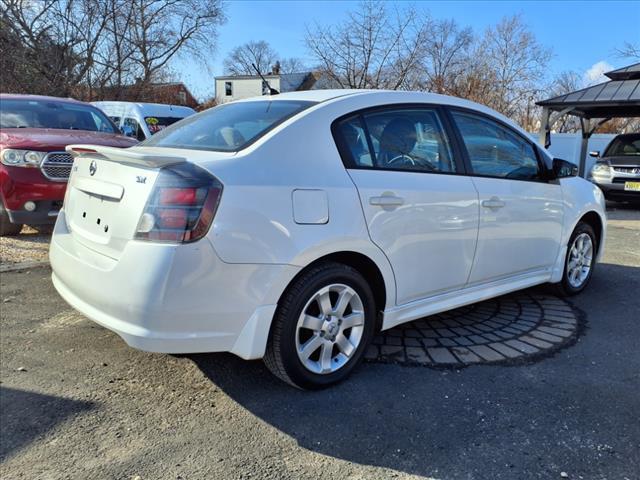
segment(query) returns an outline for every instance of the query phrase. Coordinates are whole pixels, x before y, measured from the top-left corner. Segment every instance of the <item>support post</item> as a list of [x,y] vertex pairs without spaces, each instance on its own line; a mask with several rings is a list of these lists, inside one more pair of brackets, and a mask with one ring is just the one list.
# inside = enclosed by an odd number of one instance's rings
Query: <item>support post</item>
[[593,132],[591,126],[591,119],[587,119],[580,117],[581,131],[581,144],[579,162],[579,176],[585,178],[586,162],[586,158],[588,146],[588,142],[590,137]]
[[538,142],[542,147],[546,148],[550,145],[547,145],[547,137],[549,133],[550,129],[549,120],[550,115],[550,111],[548,107],[543,107],[543,109],[540,126]]
[[596,130],[602,125],[611,119],[610,117],[597,121],[594,119],[588,119],[580,118],[582,135],[579,169],[579,175],[584,178],[586,174],[586,159],[589,139]]

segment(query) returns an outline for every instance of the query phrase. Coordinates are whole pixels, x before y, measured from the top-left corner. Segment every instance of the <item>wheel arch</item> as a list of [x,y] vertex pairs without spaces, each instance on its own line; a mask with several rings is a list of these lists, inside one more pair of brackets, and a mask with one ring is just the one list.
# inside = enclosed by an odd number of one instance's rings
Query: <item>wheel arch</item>
[[574,226],[573,231],[578,224],[582,222],[586,223],[592,227],[596,236],[597,248],[597,258],[599,258],[602,252],[603,243],[604,237],[604,227],[606,220],[602,218],[600,214],[594,210],[590,210],[582,215],[579,219]]
[[[390,273],[390,266],[386,265],[382,267],[369,256],[361,252],[349,250],[343,250],[324,254],[314,259],[305,265],[288,283],[281,296],[285,294],[293,283],[301,276],[310,269],[321,263],[330,262],[335,262],[350,266],[359,272],[367,281],[372,290],[376,304],[376,310],[378,314],[376,327],[378,331],[382,324],[382,313],[388,306],[393,305],[395,292],[395,280],[387,277]],[[383,273],[384,267],[388,267],[387,276]]]

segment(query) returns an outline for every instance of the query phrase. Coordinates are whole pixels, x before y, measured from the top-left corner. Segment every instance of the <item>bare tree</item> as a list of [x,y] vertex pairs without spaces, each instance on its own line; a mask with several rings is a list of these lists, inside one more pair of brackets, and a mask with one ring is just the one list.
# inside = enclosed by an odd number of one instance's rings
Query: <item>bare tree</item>
[[252,65],[256,65],[261,74],[266,74],[271,72],[273,66],[278,58],[277,54],[266,41],[251,41],[240,46],[234,48],[225,59],[223,63],[224,67],[225,73],[231,75],[255,75],[256,73]]
[[616,49],[616,52],[620,58],[629,58],[635,60],[640,60],[640,44],[635,44],[631,42],[625,42],[622,47]]
[[[539,113],[535,103],[544,90],[547,66],[551,56],[551,51],[540,44],[522,21],[520,16],[504,17],[497,25],[488,29],[470,57],[473,61],[462,81],[466,86],[469,97],[515,119],[526,128],[535,129]],[[471,91],[470,85],[480,86],[480,90]]]
[[473,40],[472,30],[468,27],[460,29],[455,20],[449,20],[435,21],[429,24],[429,34],[425,36],[423,64],[425,79],[424,89],[443,94],[453,94],[457,93],[456,83],[459,77],[466,69],[470,62],[469,55]]
[[109,88],[110,95],[117,97],[121,87],[135,83],[141,91],[156,79],[165,76],[171,60],[184,53],[204,59],[204,52],[210,52],[215,45],[217,28],[225,19],[221,0],[39,0],[1,0],[2,32],[0,36],[3,66],[17,64],[5,56],[21,54],[25,68],[8,71],[9,80],[18,86],[25,83],[19,76],[35,71],[39,77],[38,88],[29,92],[68,96],[74,94],[79,97],[92,98]]
[[308,68],[305,64],[304,61],[299,58],[295,57],[291,57],[287,58],[280,59],[280,72],[284,74],[293,73],[298,73],[303,72],[308,70]]
[[178,54],[187,52],[194,57],[205,59],[203,52],[214,48],[217,35],[217,28],[225,20],[221,0],[131,0],[134,4],[135,17],[127,38],[135,47],[134,63],[140,68],[140,83],[146,84]]
[[342,88],[382,88],[389,89],[412,88],[416,79],[416,68],[420,61],[426,30],[426,23],[420,20],[416,11],[412,7],[396,11],[394,17],[390,16],[385,3],[378,1],[364,1],[357,10],[350,13],[347,20],[335,26],[324,27],[317,24],[312,28],[307,29],[306,41],[309,51],[318,64],[321,72]]
[[[39,85],[47,91],[40,92],[65,96],[70,94],[74,87],[86,77],[93,64],[93,57],[98,46],[106,24],[106,19],[102,17],[93,0],[44,0],[37,2],[22,0],[2,0],[2,15],[3,27],[9,29],[8,35],[20,41],[22,53],[26,56],[22,59],[31,69],[43,78]],[[3,46],[3,54],[11,51]],[[13,75],[17,72],[5,72],[9,75]]]

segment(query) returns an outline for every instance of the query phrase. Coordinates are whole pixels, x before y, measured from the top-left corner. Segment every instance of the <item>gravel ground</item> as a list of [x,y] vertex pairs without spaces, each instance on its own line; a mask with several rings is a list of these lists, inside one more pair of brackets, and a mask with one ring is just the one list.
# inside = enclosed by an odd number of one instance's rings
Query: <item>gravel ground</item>
[[640,335],[640,221],[634,220],[635,212],[623,210],[615,220],[628,223],[610,228],[605,258],[596,270],[589,289],[571,300],[586,316],[586,329],[573,346],[528,366],[473,366],[459,370],[364,363],[346,383],[322,392],[299,392],[274,379],[260,362],[246,362],[227,354],[207,354],[176,356],[146,353],[129,348],[114,334],[74,313],[54,291],[47,266],[0,275],[0,479],[35,479],[349,479],[430,478],[441,479],[587,479],[634,480],[640,478],[640,351],[637,346]]
[[11,264],[26,262],[45,261],[48,259],[48,252],[51,227],[36,229],[25,225],[18,236],[6,237],[0,237],[0,265]]

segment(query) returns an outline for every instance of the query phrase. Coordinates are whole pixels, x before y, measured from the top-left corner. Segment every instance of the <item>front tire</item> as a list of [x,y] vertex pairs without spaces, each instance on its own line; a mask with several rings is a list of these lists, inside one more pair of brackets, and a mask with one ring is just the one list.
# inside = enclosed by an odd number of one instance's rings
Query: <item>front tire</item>
[[346,265],[328,261],[311,268],[296,279],[283,295],[275,314],[264,360],[265,364],[274,375],[293,386],[303,389],[318,389],[327,387],[343,380],[349,375],[360,361],[374,333],[376,309],[372,291],[364,277],[356,270]]
[[556,292],[562,296],[570,296],[578,294],[585,289],[593,273],[598,245],[595,233],[590,224],[580,221],[574,230],[569,240],[562,281],[554,284]]

